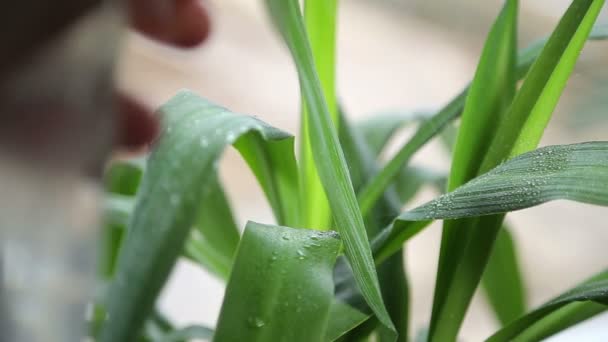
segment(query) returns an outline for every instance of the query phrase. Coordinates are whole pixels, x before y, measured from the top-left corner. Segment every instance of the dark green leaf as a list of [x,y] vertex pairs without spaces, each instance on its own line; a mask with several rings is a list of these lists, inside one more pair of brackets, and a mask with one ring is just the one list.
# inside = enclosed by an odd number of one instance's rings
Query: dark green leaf
[[308,114],[306,118],[311,126],[308,132],[317,169],[327,195],[336,226],[342,237],[345,247],[345,253],[353,269],[356,281],[366,301],[383,325],[393,330],[395,330],[382,300],[379,284],[363,220],[352,185],[344,155],[339,142],[337,133],[331,119],[327,105],[322,92],[304,27],[297,0],[265,0],[272,18],[290,50],[298,71],[301,90]]
[[334,264],[340,250],[341,244],[335,233],[325,233],[316,231],[264,225],[248,222],[236,256],[235,262],[226,291],[214,338],[215,342],[234,341],[304,341],[322,341],[325,336],[328,317],[333,298],[333,285],[332,276]]
[[548,146],[516,157],[502,164],[493,170],[473,180],[451,192],[421,206],[402,214],[399,219],[419,221],[433,219],[452,219],[502,213],[523,209],[544,203],[551,200],[564,199],[599,205],[608,205],[608,142],[589,142],[580,144]]
[[141,158],[136,159],[116,160],[111,163],[104,176],[105,188],[107,192],[127,196],[134,196],[136,193],[139,186],[145,165],[145,159]]
[[526,310],[526,301],[525,288],[523,282],[519,265],[514,241],[509,230],[505,226],[499,232],[493,249],[482,277],[482,283],[487,297],[500,323],[504,325],[521,316]]
[[293,138],[288,135],[265,124],[254,117],[232,113],[225,109],[211,104],[189,92],[182,92],[161,108],[165,130],[148,161],[147,169],[138,192],[138,199],[126,238],[119,257],[117,273],[109,291],[107,312],[108,316],[101,333],[100,341],[114,342],[133,341],[153,307],[156,298],[182,250],[184,243],[196,221],[197,213],[206,192],[215,180],[218,160],[225,147],[244,135],[258,135],[270,142]]
[[378,156],[385,147],[388,142],[399,129],[409,124],[424,121],[431,117],[431,113],[427,112],[384,112],[382,113],[376,113],[355,125],[355,129],[361,132],[373,155]]
[[[224,192],[219,182],[212,179],[207,182],[207,187],[198,210],[198,214],[189,238],[185,246],[184,253],[187,257],[203,266],[208,270],[222,279],[227,279],[231,268],[233,259],[240,237],[231,209]],[[257,138],[248,140],[257,145]],[[263,155],[262,151],[257,155]]]
[[[407,278],[404,268],[402,253],[398,253],[378,268],[378,274],[384,300],[392,321],[395,322],[398,335],[398,341],[407,341],[408,336],[409,310],[409,291]],[[354,188],[357,189],[367,181],[377,167],[374,156],[367,143],[359,132],[352,128],[345,115],[340,115],[340,141],[344,151]],[[379,229],[387,224],[391,218],[397,215],[400,207],[398,199],[393,189],[389,188],[370,214],[365,218],[369,236],[375,235]],[[358,306],[362,301],[354,283],[350,269],[345,272],[339,268],[347,263],[341,262],[336,269],[336,273],[342,272],[348,275],[345,284],[337,284],[337,297],[347,297],[348,303]],[[394,341],[393,333],[381,328],[377,333],[379,341]],[[353,334],[364,333],[369,330],[367,326],[358,328]]]
[[589,301],[593,301],[604,305],[608,305],[608,271],[604,271],[543,305],[511,323],[487,339],[488,342],[511,341],[542,318],[572,302]]
[[344,303],[338,300],[334,300],[331,305],[328,324],[325,341],[334,341],[355,328],[370,318],[370,315],[363,313],[347,304]]
[[461,111],[463,106],[467,90],[467,88],[438,113],[422,123],[420,127],[413,136],[397,153],[364,187],[358,194],[359,202],[361,206],[361,210],[364,215],[369,211],[391,183],[396,175],[398,175],[401,169],[419,149],[438,133],[447,123],[456,118]]
[[[476,176],[488,147],[486,142],[493,137],[500,121],[515,92],[516,80],[515,67],[516,63],[518,2],[514,0],[507,0],[488,35],[472,82],[467,96],[455,144],[447,190],[451,190]],[[454,275],[467,241],[469,230],[464,229],[469,223],[465,221],[445,221],[443,229],[429,335],[431,340],[452,340],[456,338],[457,330],[464,316],[459,312],[450,310],[450,319],[444,312],[452,309],[445,307],[447,299],[454,295],[450,290],[454,283]]]
[[300,207],[299,196],[298,172],[294,152],[294,139],[287,139],[275,142],[270,147],[258,135],[246,135],[236,141],[234,145],[253,171],[265,194],[268,199],[278,223],[283,225],[298,226],[301,221],[299,209]]

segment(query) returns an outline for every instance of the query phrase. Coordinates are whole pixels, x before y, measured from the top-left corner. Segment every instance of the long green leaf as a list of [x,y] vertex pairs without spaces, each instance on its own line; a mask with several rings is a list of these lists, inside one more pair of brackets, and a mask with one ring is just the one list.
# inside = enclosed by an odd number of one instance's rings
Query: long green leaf
[[355,128],[362,134],[370,149],[373,155],[378,156],[385,147],[388,142],[399,129],[410,124],[415,123],[422,122],[429,119],[433,113],[427,112],[401,112],[393,111],[391,112],[374,113],[364,120],[356,123]]
[[[321,88],[325,97],[329,114],[336,126],[338,122],[338,115],[335,84],[335,67],[337,0],[305,0],[304,5],[304,17],[312,54],[319,78]],[[307,105],[304,100],[302,104],[301,126],[300,169],[301,182],[306,190],[301,193],[302,197],[304,225],[313,228],[328,229],[331,222],[330,207],[316,167],[309,139],[310,124],[308,118]]]
[[[516,79],[515,71],[517,40],[517,24],[518,0],[507,0],[488,35],[467,97],[454,149],[452,165],[448,182],[448,191],[453,189],[476,176],[488,147],[486,143],[495,133],[505,109],[513,98]],[[456,312],[450,312],[451,321],[444,322],[445,301],[452,296],[450,289],[453,284],[453,278],[468,238],[469,231],[465,229],[469,223],[465,221],[444,221],[429,334],[430,340],[454,340],[458,331],[449,331],[446,325],[458,325],[462,319]]]
[[423,221],[433,219],[451,219],[503,213],[527,208],[558,199],[565,199],[604,206],[608,205],[608,142],[588,142],[576,144],[548,146],[516,157],[502,164],[493,170],[469,182],[453,191],[414,209],[401,214],[399,218],[403,220]]
[[[514,156],[534,148],[539,141],[590,31],[602,5],[604,0],[575,0],[562,18],[526,77],[524,82],[509,109],[500,121],[495,135],[485,156],[478,173],[482,174],[510,156]],[[458,259],[457,267],[452,267],[453,281],[448,284],[450,296],[442,306],[442,311],[436,315],[437,324],[443,326],[434,337],[439,340],[452,338],[456,336],[473,294],[485,267],[504,216],[494,216],[472,221],[464,239],[453,238],[452,241],[465,241],[457,244],[462,257]]]
[[[461,114],[470,87],[467,86],[443,108],[420,126],[412,138],[409,139],[386,165],[366,186],[366,192],[359,195],[359,200],[362,204],[363,214],[377,200],[387,186],[391,184],[391,180],[398,176],[402,166],[407,164],[411,157],[425,144],[438,133],[449,123],[455,119]],[[522,79],[527,73],[540,54],[546,43],[547,39],[542,39],[521,50],[518,56],[517,68],[515,72],[518,80]],[[603,40],[608,39],[608,30],[606,25],[597,25],[589,36],[589,40]]]
[[577,302],[572,302],[548,314],[536,322],[520,334],[514,341],[521,342],[530,342],[543,340],[551,336],[608,310],[608,306],[591,301]]
[[341,243],[335,232],[324,233],[311,230],[265,225],[248,222],[235,259],[235,264],[227,287],[214,338],[215,342],[234,341],[303,341],[322,341],[325,336],[327,321],[333,298],[333,287],[332,274],[334,264],[340,250]]
[[294,139],[287,139],[275,142],[270,149],[260,136],[246,136],[233,143],[235,147],[248,164],[262,188],[273,210],[275,216],[279,224],[299,227],[302,219],[300,211],[298,171],[294,153]]
[[[393,322],[395,322],[398,335],[398,341],[407,341],[408,337],[409,309],[409,289],[407,277],[405,273],[402,253],[398,253],[378,268],[378,274],[383,297],[388,311]],[[344,151],[354,188],[359,189],[374,173],[377,167],[374,155],[366,140],[348,121],[346,115],[341,115],[339,130],[340,141]],[[387,224],[390,219],[399,213],[400,205],[397,194],[390,187],[370,214],[365,218],[369,236],[375,235],[379,229]],[[392,332],[381,329],[378,333],[378,341],[390,341],[394,339]],[[336,272],[339,272],[338,268],[346,263],[339,263]]]
[[349,175],[346,162],[322,92],[303,24],[298,2],[294,0],[266,0],[267,4],[274,22],[290,50],[298,70],[301,89],[309,114],[307,118],[310,124],[309,137],[316,165],[322,182],[326,191],[336,226],[342,237],[345,247],[345,252],[352,266],[357,283],[367,302],[382,324],[394,331],[394,328],[383,302],[375,268],[365,228]]
[[543,305],[513,322],[488,338],[487,342],[511,341],[542,318],[572,302],[589,301],[593,301],[604,305],[608,305],[608,271],[604,271]]
[[549,146],[516,157],[502,164],[495,169],[471,181],[452,192],[441,196],[421,206],[400,215],[393,224],[382,230],[372,242],[376,262],[379,263],[397,250],[406,241],[424,228],[434,219],[453,219],[503,213],[527,208],[557,199],[566,199],[601,205],[608,206],[608,142],[589,142],[581,144]]
[[215,181],[218,160],[224,148],[240,137],[258,135],[268,142],[268,148],[272,148],[271,141],[279,141],[293,138],[286,134],[269,126],[254,117],[232,113],[225,109],[214,105],[189,92],[182,92],[161,108],[165,129],[163,135],[148,160],[147,168],[139,190],[135,211],[129,225],[129,232],[120,253],[116,277],[109,289],[108,318],[103,327],[99,341],[110,342],[133,341],[139,332],[171,270],[182,250],[184,243],[196,221],[198,209],[209,186]]
[[564,15],[532,67],[507,113],[501,122],[497,134],[492,141],[487,155],[481,168],[482,173],[494,167],[509,156],[517,155],[535,148],[538,143],[572,71],[584,44],[587,39],[604,1],[600,0],[575,0]]
[[456,97],[437,114],[421,124],[421,125],[414,135],[381,170],[369,181],[359,193],[358,197],[361,208],[361,212],[365,215],[369,211],[391,183],[404,164],[407,163],[414,154],[416,152],[442,129],[446,124],[457,117],[461,112],[467,90],[466,89]]
[[[228,279],[234,256],[240,237],[235,219],[223,189],[219,181],[211,179],[207,183],[194,225],[184,249],[184,254],[190,259],[203,266],[209,271],[224,280]],[[251,139],[248,141],[255,141]]]
[[503,227],[499,232],[493,249],[482,277],[482,282],[485,294],[500,323],[504,325],[519,317],[525,313],[526,309],[526,295],[515,247],[514,241],[507,227]]

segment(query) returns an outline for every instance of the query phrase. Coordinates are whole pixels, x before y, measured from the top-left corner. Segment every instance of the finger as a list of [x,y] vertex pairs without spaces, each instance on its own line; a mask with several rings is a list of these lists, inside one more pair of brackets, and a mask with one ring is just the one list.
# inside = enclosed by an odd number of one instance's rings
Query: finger
[[117,141],[116,139],[117,148],[132,151],[140,150],[153,142],[159,132],[159,123],[157,118],[150,110],[130,97],[119,93],[117,96],[118,117],[117,124]]
[[129,0],[128,4],[129,18],[131,24],[136,30],[153,39],[180,47],[187,48],[196,46],[203,42],[208,36],[210,31],[210,22],[207,10],[199,0]]

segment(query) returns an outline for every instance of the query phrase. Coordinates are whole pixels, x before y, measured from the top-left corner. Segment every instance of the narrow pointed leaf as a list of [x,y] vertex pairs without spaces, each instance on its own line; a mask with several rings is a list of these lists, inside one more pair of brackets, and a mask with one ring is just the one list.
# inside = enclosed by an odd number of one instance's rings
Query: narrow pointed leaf
[[235,219],[223,189],[218,180],[210,179],[202,199],[194,225],[186,244],[184,248],[184,255],[190,259],[201,265],[221,279],[226,280],[230,272],[234,256],[240,237]]
[[548,146],[516,157],[502,164],[493,170],[469,182],[453,191],[423,205],[400,215],[400,219],[419,221],[433,219],[452,219],[502,213],[528,208],[556,199],[564,199],[599,205],[608,205],[608,142],[589,142],[580,144]]
[[334,287],[332,277],[334,263],[340,250],[341,243],[335,232],[324,233],[311,230],[265,225],[248,222],[236,256],[234,267],[230,277],[214,337],[214,342],[235,341],[303,341],[322,341],[325,336],[328,316],[332,305]]
[[490,146],[481,168],[482,173],[494,167],[507,157],[517,155],[530,150],[536,147],[573,69],[582,48],[587,39],[604,1],[600,0],[575,0],[564,15],[533,65],[503,120],[501,120],[499,129]]
[[608,305],[608,271],[604,271],[543,305],[520,318],[516,320],[493,335],[487,340],[488,342],[511,341],[535,323],[556,310],[572,302],[591,301],[599,303],[604,305]]
[[345,247],[345,253],[351,263],[357,283],[366,301],[383,325],[393,330],[395,330],[382,300],[379,284],[362,216],[358,206],[345,159],[322,92],[302,20],[298,2],[294,0],[266,0],[273,21],[287,44],[297,67],[302,94],[309,114],[307,118],[310,124],[309,137],[317,169],[327,195],[336,226],[342,237]]
[[[515,92],[516,80],[515,68],[516,62],[518,0],[507,0],[491,29],[486,40],[466,101],[455,144],[448,184],[448,190],[452,190],[476,176],[488,147],[486,142],[492,139],[506,108],[512,99]],[[469,222],[465,221],[445,221],[443,228],[429,335],[431,340],[451,340],[456,338],[457,328],[464,317],[458,312],[449,312],[449,320],[447,317],[445,303],[449,296],[453,298],[451,288],[454,284],[454,275],[470,233],[466,228]],[[437,333],[444,334],[439,337]]]
[[[305,0],[304,5],[304,18],[312,54],[319,78],[321,88],[327,103],[328,112],[334,124],[338,125],[338,115],[335,84],[336,71],[335,67],[336,63],[335,59],[336,42],[337,0]],[[308,107],[304,101],[302,105],[301,126],[300,169],[301,182],[306,190],[302,194],[304,225],[311,228],[328,229],[331,222],[329,203],[317,171],[309,138],[310,124],[307,111]]]
[[489,302],[501,325],[505,325],[526,312],[526,295],[518,260],[514,241],[507,227],[503,227],[499,232],[493,249],[482,277],[482,284]]
[[[391,184],[391,179],[397,177],[402,166],[407,164],[413,155],[432,138],[443,130],[446,124],[450,123],[461,114],[469,89],[468,85],[443,108],[419,127],[413,137],[409,139],[379,173],[366,185],[367,191],[359,196],[360,203],[366,203],[362,208],[363,214],[383,192],[383,188]],[[541,39],[528,47],[520,51],[515,72],[518,80],[522,79],[527,73],[540,54],[548,39]],[[589,40],[603,40],[608,39],[606,25],[597,25],[589,36]]]
[[565,305],[548,314],[533,324],[513,340],[519,342],[530,341],[540,341],[567,329],[608,310],[608,306],[590,301],[585,301],[581,302],[577,301]]
[[392,182],[401,169],[419,149],[438,133],[447,123],[456,118],[461,111],[463,106],[466,92],[466,88],[462,93],[455,98],[436,115],[423,122],[414,135],[397,153],[364,187],[358,195],[361,210],[364,215],[370,210],[384,191]]
[[[604,0],[575,0],[566,12],[528,73],[523,84],[506,114],[502,118],[479,170],[479,174],[483,174],[505,159],[533,149],[538,143],[556,105],[602,5]],[[462,255],[457,266],[453,268],[454,279],[453,284],[448,290],[451,295],[443,306],[444,308],[436,320],[442,322],[441,334],[433,336],[438,340],[449,339],[456,335],[491,252],[494,241],[503,221],[504,215],[474,219],[470,224],[471,229],[466,233],[467,238],[462,239],[454,238],[453,241],[466,241],[459,250]]]
[[[390,316],[395,325],[398,335],[397,341],[407,341],[409,324],[409,285],[405,271],[402,253],[398,253],[378,267],[378,275],[383,297]],[[355,190],[359,189],[374,173],[377,167],[373,153],[366,140],[358,130],[352,127],[346,116],[340,115],[340,142],[343,147],[349,170]],[[399,213],[400,205],[397,194],[390,188],[385,191],[384,195],[365,219],[368,236],[373,236],[394,217]],[[394,340],[393,332],[380,328],[378,332],[378,341],[382,342]],[[354,287],[354,282],[350,276],[349,286]],[[341,266],[346,263],[339,263],[336,270]],[[357,293],[357,297],[361,297],[357,291],[352,291]],[[338,292],[336,296],[342,296]],[[355,299],[358,303],[361,299]]]
[[233,113],[223,108],[216,106],[189,92],[181,92],[160,109],[165,130],[149,159],[144,177],[138,193],[137,203],[129,225],[129,231],[120,253],[116,276],[109,289],[108,318],[103,327],[99,341],[110,342],[133,341],[141,329],[145,320],[152,310],[156,299],[179,255],[196,219],[205,193],[216,179],[216,166],[223,149],[243,135],[260,135],[271,146],[273,141],[292,139],[289,135],[271,127],[253,117]]
[[429,119],[432,114],[428,112],[384,112],[382,113],[374,113],[364,120],[356,123],[355,129],[360,131],[374,156],[378,156],[385,147],[388,142],[399,129],[410,124],[415,123],[422,122]]

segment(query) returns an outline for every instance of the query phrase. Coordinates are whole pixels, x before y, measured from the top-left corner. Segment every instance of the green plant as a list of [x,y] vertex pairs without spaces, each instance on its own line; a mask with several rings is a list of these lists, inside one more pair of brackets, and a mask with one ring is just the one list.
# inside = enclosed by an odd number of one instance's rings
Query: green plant
[[[607,38],[605,28],[591,29],[603,4],[603,0],[574,0],[550,37],[517,54],[517,0],[507,0],[490,31],[471,85],[433,116],[384,116],[354,126],[339,108],[334,83],[335,1],[306,0],[304,20],[297,0],[265,0],[271,17],[289,49],[298,71],[302,97],[302,146],[299,161],[294,154],[294,137],[253,117],[231,112],[184,90],[160,108],[165,130],[147,161],[118,161],[109,167],[107,178],[108,195],[100,277],[108,286],[101,293],[90,329],[102,341],[174,341],[214,335],[214,341],[360,341],[375,333],[378,341],[408,341],[408,285],[401,254],[405,242],[434,220],[445,219],[432,315],[427,334],[420,337],[432,341],[455,341],[475,289],[481,283],[497,316],[504,326],[488,341],[535,340],[550,335],[608,309],[608,273],[604,271],[535,310],[526,312],[524,287],[517,263],[515,246],[503,222],[506,213],[560,198],[608,206],[608,141],[536,148],[586,40]],[[202,326],[177,329],[154,308],[155,301],[175,262],[182,255],[227,281],[226,295],[215,332]],[[216,172],[219,157],[229,144],[238,150],[261,185],[279,225],[248,223],[241,237]],[[454,151],[450,175],[442,176],[408,165],[412,155],[461,115],[456,141],[446,145]],[[377,164],[377,157],[398,127],[416,121],[422,121],[415,135],[384,165]],[[398,212],[421,185],[429,183],[444,191],[446,180],[448,193],[413,210]]]

